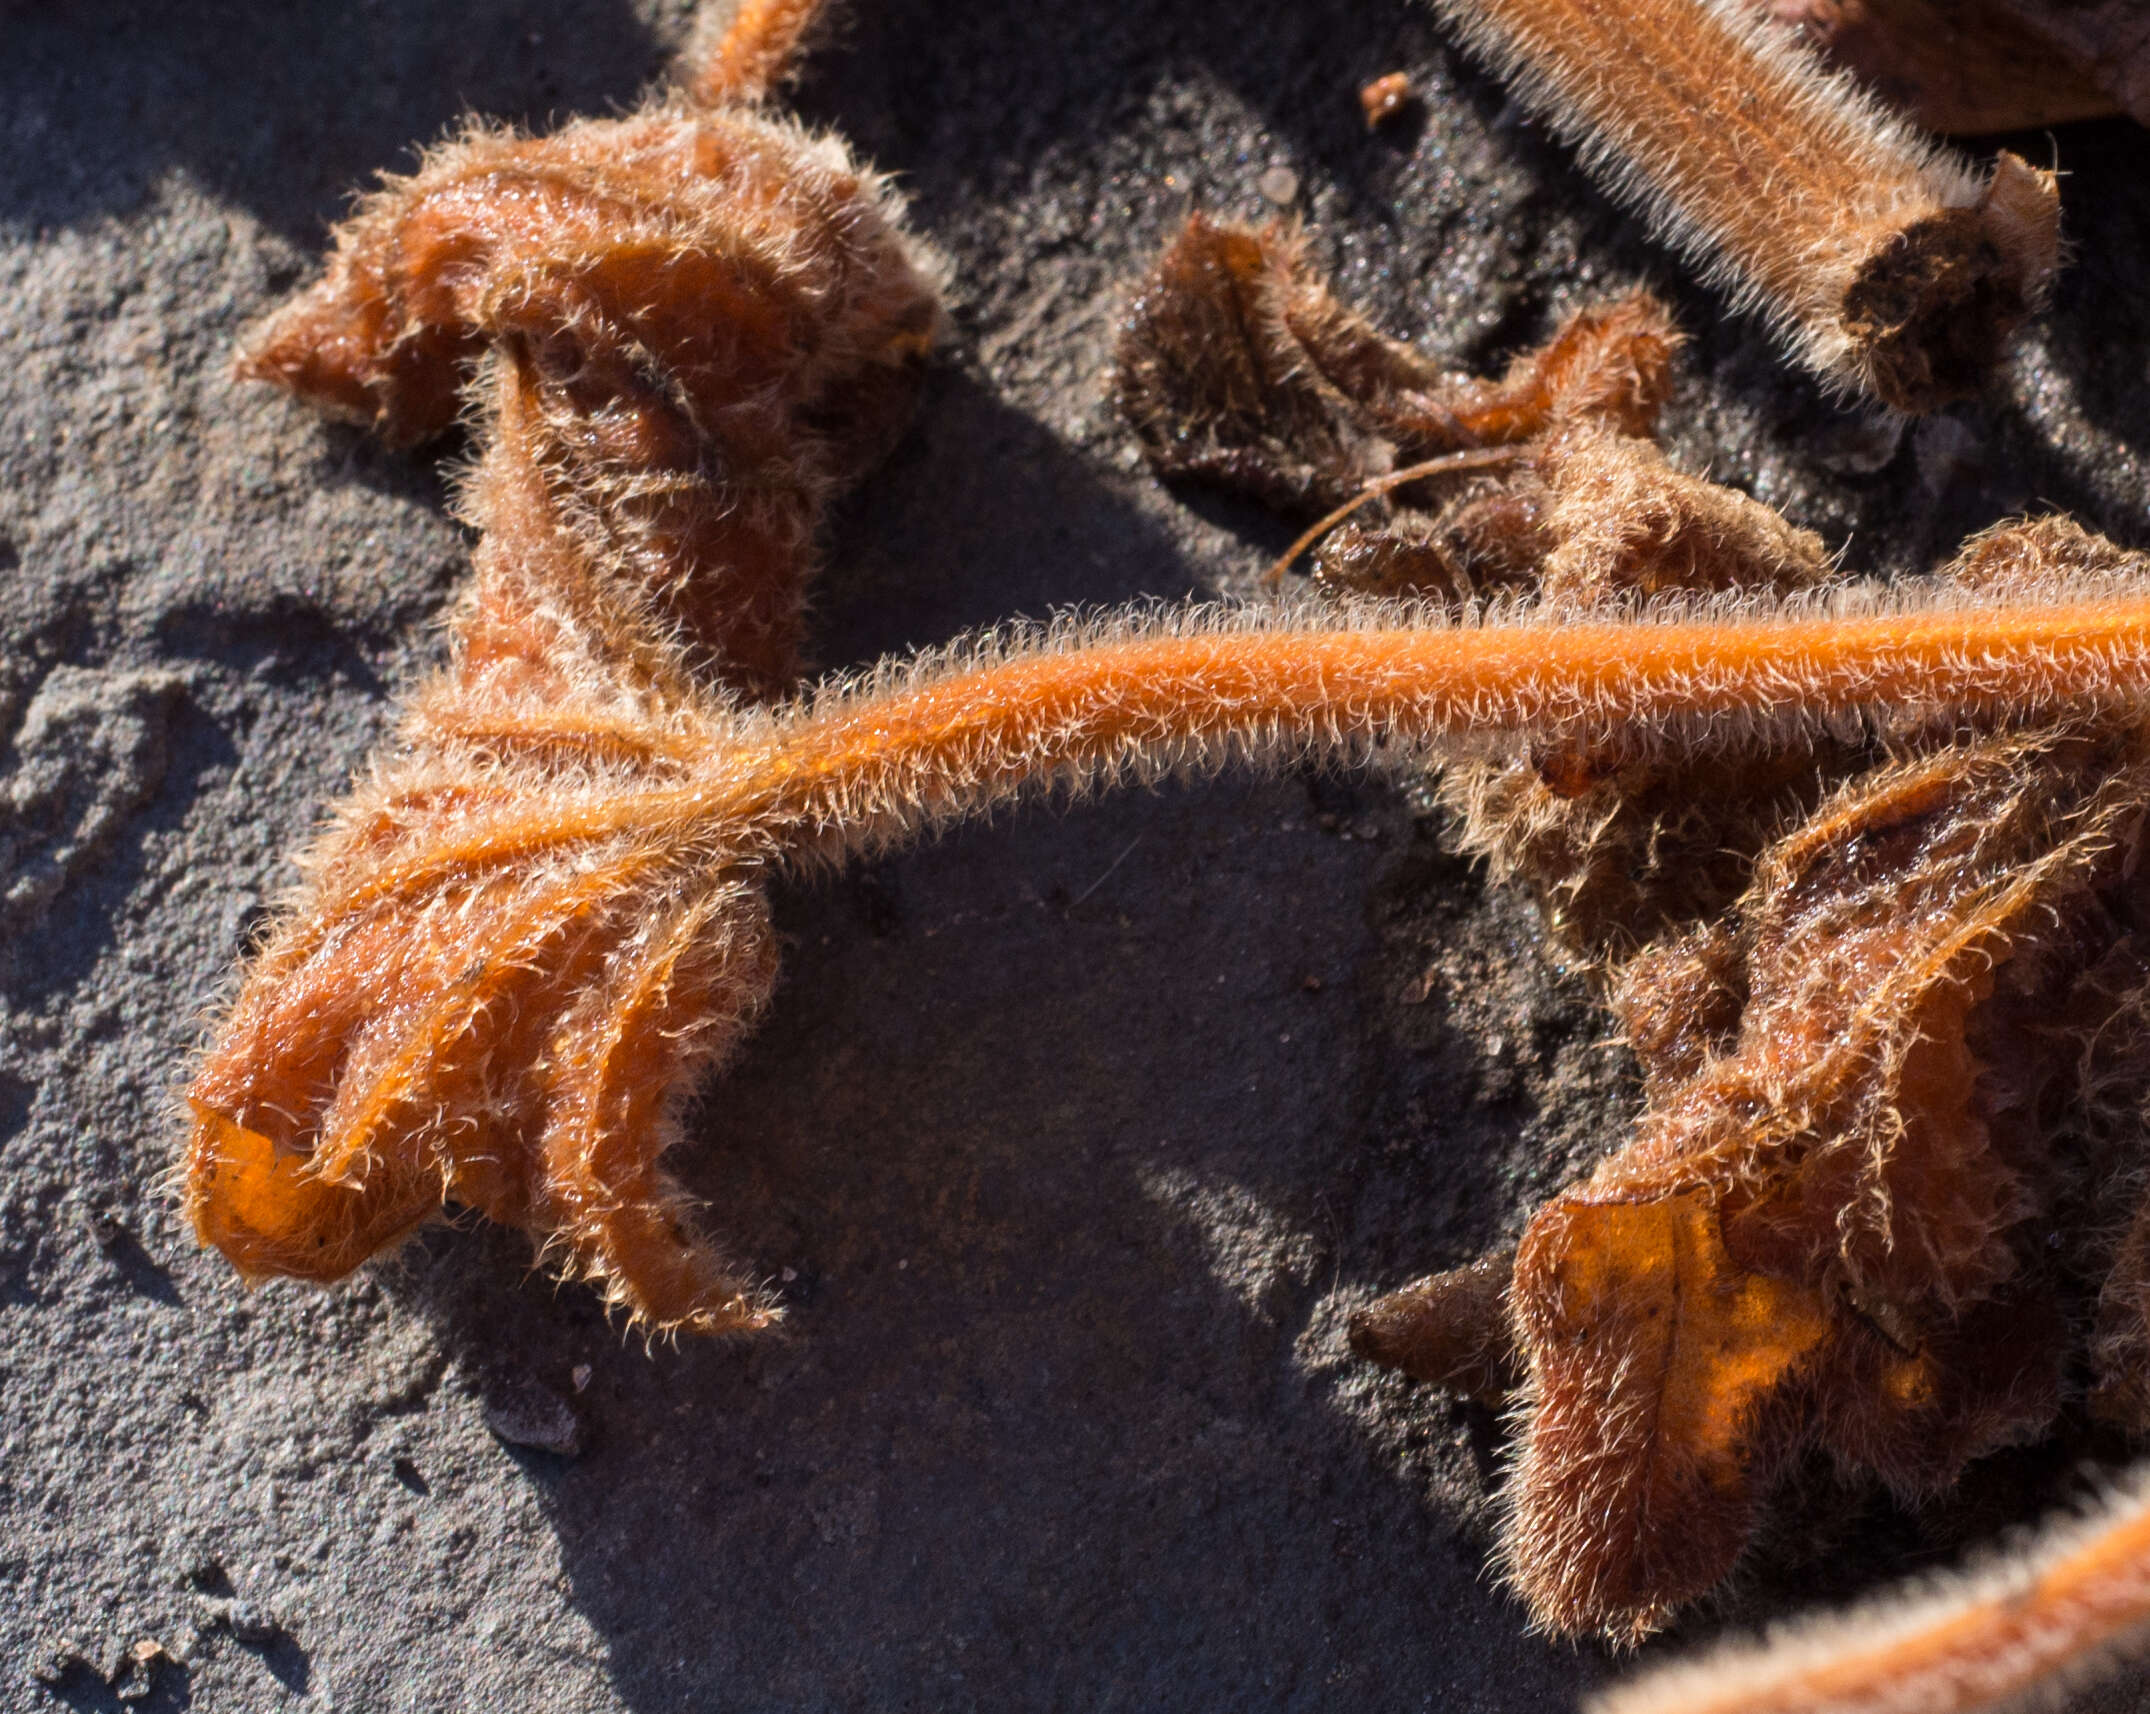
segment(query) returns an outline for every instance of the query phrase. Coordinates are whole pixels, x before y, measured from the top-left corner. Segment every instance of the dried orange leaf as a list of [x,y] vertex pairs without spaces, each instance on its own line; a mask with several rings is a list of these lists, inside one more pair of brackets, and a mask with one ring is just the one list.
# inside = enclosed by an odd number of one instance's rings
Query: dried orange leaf
[[1643,1202],[1593,1202],[1568,1195],[1541,1211],[1518,1251],[1514,1307],[1539,1403],[1512,1491],[1513,1521],[1504,1552],[1509,1576],[1543,1621],[1563,1631],[1599,1631],[1632,1641],[1661,1625],[1669,1612],[1720,1582],[1745,1544],[1754,1507],[1787,1440],[1780,1402],[1822,1351],[1832,1329],[1822,1298],[1807,1286],[1734,1267],[1725,1250],[1713,1193],[1695,1189]]

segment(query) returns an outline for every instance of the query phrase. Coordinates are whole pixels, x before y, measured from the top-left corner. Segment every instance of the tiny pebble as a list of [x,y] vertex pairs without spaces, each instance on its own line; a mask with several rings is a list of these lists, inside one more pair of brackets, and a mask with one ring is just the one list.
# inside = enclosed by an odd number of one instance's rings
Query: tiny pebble
[[502,1378],[488,1390],[484,1408],[485,1424],[502,1442],[571,1457],[581,1453],[584,1444],[582,1424],[566,1400],[533,1378],[523,1375]]
[[153,1639],[143,1639],[134,1643],[121,1659],[108,1681],[118,1702],[128,1704],[146,1701],[156,1688],[160,1668],[172,1659],[162,1645]]
[[1299,176],[1292,169],[1281,165],[1271,167],[1260,176],[1257,188],[1266,200],[1279,207],[1289,206],[1297,200],[1300,188]]
[[228,1623],[233,1636],[242,1643],[257,1646],[273,1643],[283,1634],[282,1626],[272,1613],[256,1602],[243,1597],[230,1605]]

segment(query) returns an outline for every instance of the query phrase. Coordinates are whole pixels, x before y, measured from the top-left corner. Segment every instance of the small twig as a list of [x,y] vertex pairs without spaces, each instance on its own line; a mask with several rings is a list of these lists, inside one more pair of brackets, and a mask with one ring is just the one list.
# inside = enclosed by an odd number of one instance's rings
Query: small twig
[[1520,447],[1476,448],[1444,455],[1370,480],[1355,497],[1337,507],[1303,532],[1264,574],[1263,582],[1271,587],[1281,583],[1297,559],[1328,532],[1371,501],[1412,482],[1432,476],[1466,470],[1494,468],[1513,462],[1523,455]]

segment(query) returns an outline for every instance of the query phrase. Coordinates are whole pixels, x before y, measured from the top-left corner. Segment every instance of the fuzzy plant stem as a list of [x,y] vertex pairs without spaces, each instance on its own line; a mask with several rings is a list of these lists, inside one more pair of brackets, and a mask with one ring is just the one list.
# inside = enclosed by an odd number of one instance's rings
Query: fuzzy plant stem
[[712,109],[732,102],[757,103],[769,100],[796,71],[809,35],[817,31],[827,0],[744,0],[727,16],[724,6],[702,7],[694,33],[675,70],[682,94],[695,108]]
[[1512,82],[1521,98],[1582,152],[1586,165],[1746,307],[1763,315],[1804,365],[1840,391],[1863,391],[1896,408],[1915,413],[1976,391],[2012,330],[2043,301],[2060,254],[2056,179],[2004,151],[1989,174],[1917,133],[1738,0],[1431,0],[1467,44]]
[[1685,747],[1880,706],[2022,713],[2139,703],[2150,690],[2150,595],[2109,595],[2072,601],[1924,607],[1898,600],[1866,613],[1545,621],[1519,617],[1472,624],[1422,623],[1382,608],[1344,625],[1206,616],[1140,621],[1071,650],[1048,635],[1019,643],[991,661],[915,668],[913,683],[840,688],[779,723],[759,758],[747,753],[714,811],[734,823],[794,830],[777,842],[827,857],[895,842],[914,828],[990,808],[1030,789],[1213,768],[1239,753],[1363,752],[1383,743],[1423,744],[1504,734],[1622,737]]
[[518,695],[516,675],[460,662],[414,705],[406,741],[326,832],[307,887],[263,945],[194,1082],[188,1199],[197,1230],[251,1276],[341,1277],[449,1197],[537,1234],[652,1329],[730,1332],[766,1324],[775,1310],[754,1283],[698,1237],[691,1203],[660,1167],[692,1080],[727,1060],[775,988],[778,952],[760,884],[775,869],[818,869],[1024,797],[1314,755],[1349,761],[1529,737],[1673,750],[1762,739],[1873,707],[1916,714],[2137,709],[2150,702],[2150,591],[2139,581],[2073,579],[1994,598],[1951,587],[1762,608],[1726,602],[1557,619],[1510,609],[1459,621],[1413,606],[1152,609],[995,635],[829,686],[783,708],[704,696],[684,680],[618,685],[603,675]]
[[2023,1698],[2096,1671],[2150,1626],[2150,1488],[2140,1476],[2100,1513],[2022,1556],[1936,1585],[1912,1598],[1884,1597],[1867,1609],[1788,1627],[1761,1643],[1718,1650],[1626,1683],[1594,1701],[1590,1714],[1958,1714],[2019,1705]]

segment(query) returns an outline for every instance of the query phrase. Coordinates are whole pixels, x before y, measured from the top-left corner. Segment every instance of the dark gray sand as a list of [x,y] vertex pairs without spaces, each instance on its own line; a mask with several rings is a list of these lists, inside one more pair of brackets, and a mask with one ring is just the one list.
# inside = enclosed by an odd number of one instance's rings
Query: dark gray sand
[[[1234,779],[985,826],[780,899],[789,976],[743,1064],[700,1102],[682,1171],[793,1308],[780,1338],[644,1352],[502,1230],[446,1224],[341,1290],[241,1290],[173,1209],[174,1086],[294,843],[391,723],[396,693],[431,663],[468,546],[444,508],[449,457],[392,455],[226,373],[235,334],[311,273],[346,193],[472,109],[534,123],[631,103],[685,26],[673,0],[370,0],[346,4],[0,3],[0,1428],[0,1708],[231,1709],[1561,1709],[1615,1664],[1533,1638],[1485,1569],[1503,1436],[1491,1416],[1351,1363],[1342,1324],[1369,1293],[1473,1254],[1622,1134],[1630,1070],[1583,986],[1545,963],[1531,912],[1447,856],[1405,791],[1338,778]],[[1787,509],[1868,571],[1921,567],[1967,532],[2023,507],[2068,507],[2130,545],[2150,545],[2150,135],[2114,123],[2017,141],[2061,165],[2075,260],[2052,314],[1993,395],[1896,438],[1828,405],[1652,246],[1402,0],[960,7],[941,0],[861,0],[799,98],[909,184],[921,226],[957,260],[956,334],[910,441],[841,515],[822,578],[816,652],[831,668],[1060,604],[1246,587],[1286,533],[1249,509],[1155,487],[1111,416],[1105,378],[1125,288],[1188,209],[1303,218],[1349,299],[1464,366],[1495,367],[1570,308],[1645,279],[1668,291],[1695,338],[1669,420],[1674,455]],[[1721,1609],[1661,1647],[1857,1591],[2067,1493],[2067,1446],[1981,1471],[1961,1499],[1916,1515],[1816,1479]],[[1401,67],[1427,97],[1419,115],[1369,137],[1354,92]]]

